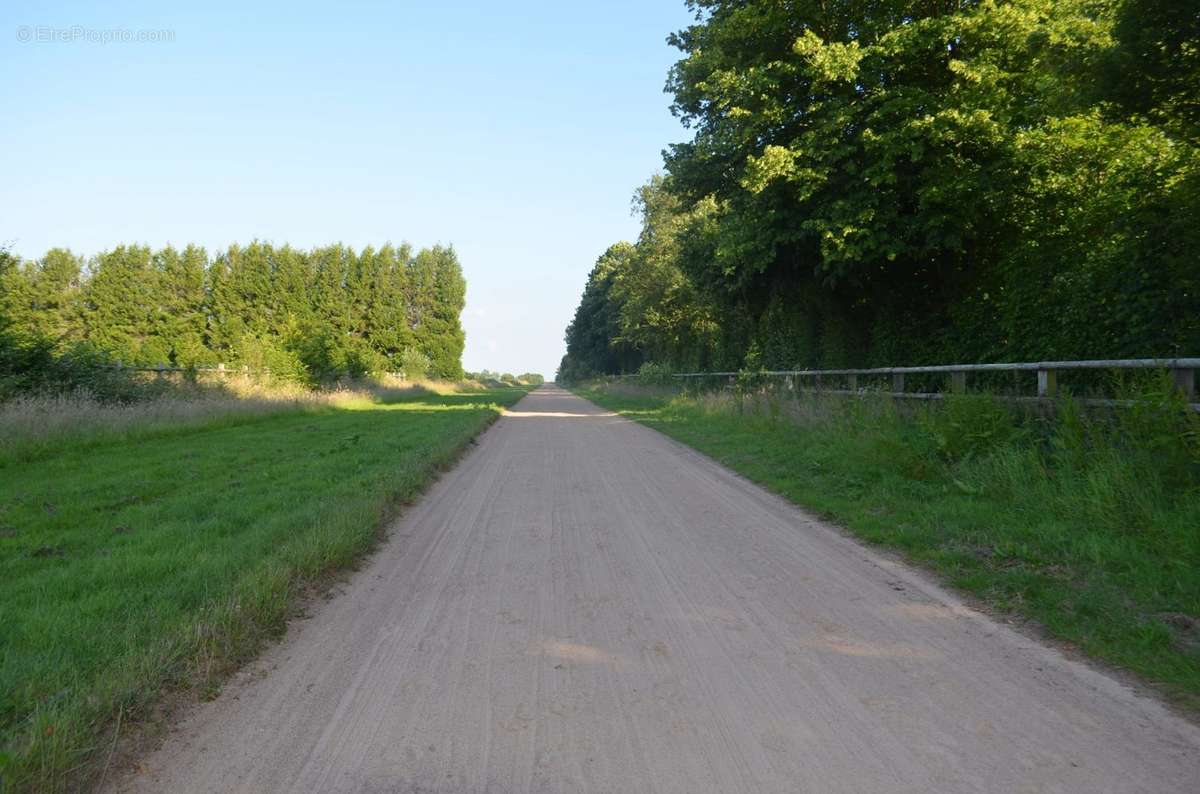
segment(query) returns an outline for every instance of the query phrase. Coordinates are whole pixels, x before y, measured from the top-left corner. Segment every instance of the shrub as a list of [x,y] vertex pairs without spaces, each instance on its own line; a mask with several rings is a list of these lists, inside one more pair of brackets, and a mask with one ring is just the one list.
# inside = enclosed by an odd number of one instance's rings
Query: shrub
[[769,376],[766,375],[766,370],[761,367],[754,368],[745,368],[738,371],[735,384],[739,392],[745,393],[759,390],[770,383]]
[[951,394],[946,396],[941,406],[924,414],[922,421],[924,429],[933,440],[941,456],[948,461],[957,461],[981,454],[1014,441],[1020,432],[1012,409],[991,395],[961,395]]
[[244,335],[239,341],[237,355],[238,363],[254,372],[258,372],[272,380],[288,383],[304,383],[310,379],[310,371],[297,353],[285,348],[274,339],[250,335]]
[[164,390],[166,384],[139,380],[132,371],[120,367],[101,352],[84,343],[75,344],[65,351],[56,350],[53,344],[41,338],[19,342],[10,338],[0,341],[0,402],[17,396],[85,391],[102,402],[126,402],[155,396]]
[[395,358],[395,364],[407,380],[422,380],[428,377],[431,364],[430,358],[419,350],[410,347],[402,350]]
[[645,362],[639,368],[637,375],[639,383],[643,385],[658,386],[671,385],[674,381],[673,372],[669,366],[652,362]]
[[390,361],[388,357],[373,348],[365,341],[360,340],[348,346],[345,356],[345,371],[351,378],[359,378],[374,373],[382,373],[390,370]]

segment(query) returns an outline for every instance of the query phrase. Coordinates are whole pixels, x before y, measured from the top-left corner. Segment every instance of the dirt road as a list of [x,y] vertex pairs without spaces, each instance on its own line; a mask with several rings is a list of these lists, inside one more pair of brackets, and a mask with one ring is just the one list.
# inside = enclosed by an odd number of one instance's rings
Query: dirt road
[[396,525],[386,545],[344,588],[214,701],[195,710],[119,789],[152,791],[405,792],[956,792],[1200,792],[1200,731],[1114,681],[972,611],[921,576],[888,561],[678,444],[551,386],[528,396],[483,437],[475,450]]

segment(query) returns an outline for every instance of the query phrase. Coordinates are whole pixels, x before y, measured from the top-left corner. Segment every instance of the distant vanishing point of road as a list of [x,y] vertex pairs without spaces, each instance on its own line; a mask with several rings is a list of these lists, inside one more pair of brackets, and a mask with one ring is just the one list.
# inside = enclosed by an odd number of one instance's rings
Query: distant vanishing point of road
[[192,710],[158,750],[112,786],[133,792],[810,792],[821,794],[961,792],[1200,792],[1200,730],[1117,681],[983,616],[905,566],[888,560],[710,461],[649,429],[608,413],[554,386],[528,395],[480,439],[478,446],[395,524],[383,546],[340,592],[210,702]]

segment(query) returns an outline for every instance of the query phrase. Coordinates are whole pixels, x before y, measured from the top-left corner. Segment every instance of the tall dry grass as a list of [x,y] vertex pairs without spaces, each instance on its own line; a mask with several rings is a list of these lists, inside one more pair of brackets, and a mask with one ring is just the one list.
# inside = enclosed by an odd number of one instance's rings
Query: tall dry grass
[[103,400],[85,390],[66,393],[22,395],[0,403],[0,465],[27,460],[64,447],[144,437],[206,425],[226,425],[252,421],[273,415],[403,400],[430,393],[445,394],[473,385],[406,381],[389,376],[356,381],[343,381],[318,391],[294,384],[268,382],[238,375],[216,383],[185,384],[142,400],[123,402]]

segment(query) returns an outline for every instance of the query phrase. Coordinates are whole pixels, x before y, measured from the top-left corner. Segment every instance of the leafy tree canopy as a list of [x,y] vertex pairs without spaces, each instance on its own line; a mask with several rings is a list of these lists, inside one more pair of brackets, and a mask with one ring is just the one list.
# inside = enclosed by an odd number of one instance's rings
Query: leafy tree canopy
[[1200,241],[1200,157],[1196,145],[1200,16],[1193,4],[1149,0],[1013,0],[1009,2],[837,3],[767,0],[692,0],[697,22],[668,38],[682,53],[667,79],[674,110],[694,134],[665,151],[666,175],[638,191],[644,224],[640,240],[591,275],[568,339],[566,373],[632,371],[645,359],[681,368],[699,363],[791,367],[1053,357],[1196,354],[1200,346],[1200,287],[1194,253]]

